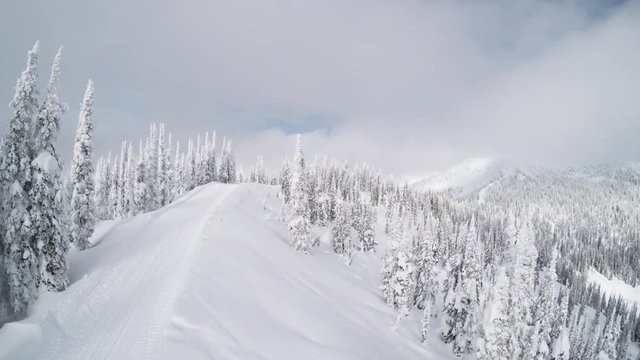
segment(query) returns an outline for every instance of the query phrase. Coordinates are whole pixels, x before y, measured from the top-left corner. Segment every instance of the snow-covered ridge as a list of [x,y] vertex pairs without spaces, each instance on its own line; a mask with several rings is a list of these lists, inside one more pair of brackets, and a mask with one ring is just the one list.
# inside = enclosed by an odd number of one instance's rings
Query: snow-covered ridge
[[85,251],[73,253],[70,260],[71,285],[65,292],[44,294],[37,303],[33,314],[25,320],[5,325],[0,331],[0,359],[191,359],[448,359],[454,356],[438,338],[438,321],[434,321],[428,346],[420,342],[420,317],[410,316],[394,327],[397,313],[382,301],[379,288],[380,254],[356,254],[351,267],[332,252],[323,235],[327,229],[316,228],[313,235],[320,237],[321,246],[314,248],[311,256],[292,250],[287,225],[278,220],[281,204],[276,187],[256,184],[227,184],[213,183],[195,189],[169,206],[150,213],[119,221],[102,224],[95,238],[97,245]]
[[493,182],[503,177],[513,175],[520,170],[507,161],[500,159],[487,157],[485,158],[474,158],[466,160],[448,169],[431,174],[424,179],[414,183],[413,188],[417,190],[441,191],[450,190],[454,192],[456,196],[466,196],[476,192]]

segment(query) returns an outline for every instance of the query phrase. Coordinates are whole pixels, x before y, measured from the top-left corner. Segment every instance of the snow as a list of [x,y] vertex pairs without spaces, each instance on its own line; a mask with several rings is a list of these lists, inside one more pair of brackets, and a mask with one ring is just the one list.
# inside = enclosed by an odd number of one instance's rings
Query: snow
[[439,191],[452,190],[456,196],[462,197],[470,195],[484,188],[493,182],[503,177],[511,175],[517,172],[516,168],[508,163],[507,161],[495,158],[486,157],[484,158],[474,158],[466,160],[461,163],[446,170],[434,173],[417,182],[412,185],[414,189],[428,191]]
[[[197,188],[169,206],[147,214],[119,221],[99,224],[90,249],[70,255],[70,278],[72,285],[64,292],[43,294],[30,317],[20,322],[7,324],[0,329],[0,359],[15,359],[289,359],[454,359],[450,349],[438,339],[440,321],[432,321],[428,346],[420,342],[420,312],[414,311],[398,325],[394,326],[397,313],[385,304],[379,290],[380,254],[355,254],[352,265],[348,266],[341,257],[331,252],[326,228],[312,228],[312,236],[319,238],[321,245],[305,255],[291,248],[286,224],[277,220],[281,209],[276,187],[256,184],[226,184],[214,183]],[[378,232],[378,242],[386,242]]]
[[640,286],[634,287],[615,277],[609,279],[593,269],[590,269],[587,276],[588,281],[601,286],[601,290],[609,296],[621,296],[631,306],[634,302],[640,306]]
[[46,172],[50,173],[54,171],[58,165],[57,160],[47,151],[41,151],[35,159],[33,160],[32,165],[36,166]]

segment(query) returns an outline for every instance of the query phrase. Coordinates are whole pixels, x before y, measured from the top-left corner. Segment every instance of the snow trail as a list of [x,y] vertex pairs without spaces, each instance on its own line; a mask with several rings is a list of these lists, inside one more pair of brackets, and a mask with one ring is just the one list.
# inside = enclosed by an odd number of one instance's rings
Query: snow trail
[[[72,284],[65,292],[42,294],[31,317],[20,322],[7,324],[0,331],[0,359],[22,360],[31,359],[109,360],[132,359],[257,359],[262,360],[307,359],[445,359],[452,358],[450,350],[438,338],[438,321],[434,321],[428,345],[420,344],[420,313],[405,318],[396,328],[397,313],[382,301],[379,288],[380,254],[356,254],[350,267],[342,258],[333,253],[325,241],[307,256],[292,249],[287,225],[278,220],[282,202],[277,197],[278,187],[253,184],[225,184],[213,183],[198,188],[165,208],[129,219],[101,224],[93,248],[72,254],[70,273]],[[329,228],[314,228],[312,236],[323,238]]]
[[[31,350],[41,354],[36,354],[24,349],[10,358],[71,359],[122,359],[126,358],[145,359],[158,358],[165,326],[170,322],[172,305],[182,289],[191,264],[190,258],[201,241],[205,223],[212,213],[236,187],[232,185],[220,185],[199,188],[173,204],[160,210],[118,223],[105,235],[103,240],[88,252],[103,253],[93,256],[98,264],[84,276],[71,286],[64,296],[47,313],[39,313],[37,308],[32,320],[41,324],[43,337],[43,346]],[[129,246],[134,255],[120,259],[111,256],[105,247],[113,247],[115,242],[119,246]]]

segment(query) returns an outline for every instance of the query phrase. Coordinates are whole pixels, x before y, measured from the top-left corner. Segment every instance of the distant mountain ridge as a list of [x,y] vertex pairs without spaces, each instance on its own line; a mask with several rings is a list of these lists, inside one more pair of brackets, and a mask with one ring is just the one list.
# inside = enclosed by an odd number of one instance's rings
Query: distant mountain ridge
[[613,179],[629,181],[640,185],[640,163],[634,162],[617,162],[579,167],[565,168],[547,168],[521,164],[517,164],[509,160],[489,157],[467,159],[458,164],[444,170],[433,173],[424,178],[413,183],[412,188],[416,190],[440,192],[450,192],[452,196],[460,198],[476,194],[494,182],[513,176],[565,176],[590,178],[597,181],[604,179]]
[[526,172],[515,166],[511,162],[502,159],[485,157],[468,159],[456,165],[445,170],[434,173],[412,184],[412,187],[417,190],[442,192],[445,191],[451,191],[455,197],[464,197],[475,193],[495,181],[499,179],[517,174],[525,174]]

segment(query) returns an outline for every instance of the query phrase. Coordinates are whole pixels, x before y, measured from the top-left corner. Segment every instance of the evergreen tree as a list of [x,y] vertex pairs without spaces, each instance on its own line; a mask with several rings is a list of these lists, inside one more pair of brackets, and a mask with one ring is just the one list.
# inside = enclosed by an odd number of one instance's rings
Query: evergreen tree
[[290,201],[291,187],[291,170],[290,165],[288,159],[285,158],[283,162],[279,178],[279,183],[281,191],[282,196],[285,203],[287,203]]
[[621,319],[620,316],[616,316],[613,313],[608,319],[608,323],[604,330],[601,348],[598,354],[598,360],[613,360],[617,359],[618,354],[618,350],[617,345],[620,335],[620,323]]
[[556,326],[554,333],[555,334],[551,351],[550,359],[555,360],[568,360],[570,355],[570,342],[568,330],[566,326],[568,316],[569,296],[568,292],[564,290],[561,300],[560,308],[555,322]]
[[308,201],[306,187],[305,163],[301,143],[301,136],[298,134],[293,165],[293,172],[291,182],[291,197],[289,205],[289,227],[292,237],[292,246],[297,250],[307,254],[309,253],[312,245],[309,236],[310,230]]
[[54,60],[45,100],[39,112],[35,126],[34,149],[35,158],[31,164],[32,178],[32,186],[29,192],[31,207],[30,212],[32,237],[31,242],[35,247],[36,258],[38,259],[38,287],[53,291],[62,291],[68,286],[68,278],[66,274],[67,264],[68,240],[66,236],[66,232],[63,228],[65,222],[62,218],[66,215],[62,208],[61,187],[61,161],[55,149],[55,145],[59,131],[61,116],[67,109],[66,105],[59,101],[57,93],[57,83],[60,71],[61,47]]
[[145,212],[148,202],[148,184],[147,167],[145,163],[144,151],[143,150],[142,139],[139,145],[139,154],[137,160],[135,171],[135,183],[134,187],[133,196],[134,214],[140,214]]
[[90,246],[89,238],[93,232],[95,224],[95,217],[93,205],[93,184],[92,143],[93,128],[92,121],[94,94],[93,82],[89,79],[81,108],[78,126],[76,133],[72,168],[73,174],[73,187],[71,213],[71,237],[73,242],[80,250],[84,250]]
[[423,343],[427,342],[428,336],[428,332],[430,324],[431,314],[431,301],[428,301],[424,303],[423,310],[423,317],[421,321],[421,340]]
[[[359,249],[364,252],[374,251],[377,244],[375,238],[375,225],[377,221],[375,211],[369,202],[365,202],[360,205],[361,209],[359,213],[360,220],[358,222],[358,231]],[[322,205],[319,212],[319,213],[323,213]]]
[[257,158],[255,172],[255,181],[260,184],[266,184],[267,182],[266,176],[264,171],[263,156],[258,154]]
[[458,275],[445,306],[445,323],[443,328],[442,337],[445,343],[453,343],[453,350],[456,355],[468,354],[474,349],[473,345],[477,323],[479,300],[479,276],[482,262],[478,236],[473,219],[464,233],[465,248],[462,260],[459,266]]
[[128,162],[127,142],[123,141],[121,145],[121,149],[119,161],[117,176],[117,182],[116,180],[117,187],[115,192],[116,198],[115,202],[116,206],[115,210],[116,218],[122,219],[128,216],[128,211],[125,197],[126,187],[125,189],[126,171],[126,165]]
[[111,169],[110,158],[100,158],[96,167],[95,194],[94,200],[96,212],[96,218],[99,220],[107,220],[111,219],[110,206],[111,178]]
[[150,135],[146,144],[144,157],[145,161],[146,175],[146,187],[147,195],[146,212],[158,209],[160,206],[160,198],[158,182],[158,153],[159,155],[158,146],[158,131],[155,123],[150,125]]
[[352,255],[351,230],[349,214],[350,212],[348,206],[344,201],[339,204],[334,226],[332,230],[332,246],[335,253],[343,255],[349,264],[351,263]]
[[557,258],[557,252],[554,248],[549,264],[543,271],[539,280],[537,292],[537,297],[534,314],[534,323],[538,325],[535,341],[535,354],[534,359],[539,360],[546,360],[550,352],[551,340],[551,330],[555,317],[556,303],[555,288],[557,280],[556,268]]
[[222,183],[228,183],[230,182],[229,157],[226,138],[223,138],[220,162],[218,172],[218,181]]
[[30,200],[29,195],[32,180],[31,173],[31,165],[33,153],[33,117],[37,110],[37,101],[38,91],[36,86],[38,71],[39,46],[37,42],[28,54],[27,66],[16,84],[14,97],[10,104],[12,116],[9,122],[9,129],[4,138],[2,153],[1,185],[3,197],[2,208],[2,248],[4,255],[3,264],[7,290],[7,300],[14,315],[19,316],[25,314],[29,306],[37,297],[38,263],[31,235]]

